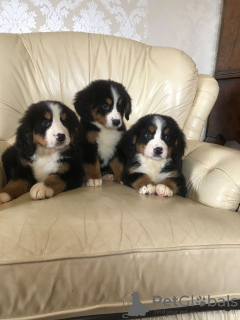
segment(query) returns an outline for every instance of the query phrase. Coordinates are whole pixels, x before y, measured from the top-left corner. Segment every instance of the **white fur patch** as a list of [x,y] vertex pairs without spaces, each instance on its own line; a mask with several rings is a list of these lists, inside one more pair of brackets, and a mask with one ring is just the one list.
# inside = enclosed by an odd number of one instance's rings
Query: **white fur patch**
[[172,172],[160,173],[160,172],[171,159],[167,158],[168,159],[164,159],[152,160],[154,159],[148,157],[141,154],[137,154],[136,159],[138,161],[142,164],[137,168],[130,172],[134,173],[137,172],[146,174],[157,184],[164,179],[172,176]]
[[[62,148],[70,144],[70,138],[68,130],[62,123],[61,120],[61,109],[59,105],[53,103],[49,103],[48,105],[52,112],[52,122],[51,126],[46,132],[45,138],[47,142],[47,148],[58,148],[56,149]],[[64,142],[60,144],[59,143],[56,138],[57,134],[65,134],[66,138]]]
[[35,153],[32,158],[33,162],[32,161],[31,166],[33,170],[34,176],[37,181],[44,181],[50,174],[55,173],[58,171],[58,162],[61,158],[60,156],[60,152],[55,150],[56,149],[49,149],[38,145]]
[[109,128],[113,128],[114,127],[112,121],[113,120],[119,120],[120,122],[118,126],[116,127],[121,127],[122,123],[122,118],[120,113],[118,112],[117,107],[117,103],[120,96],[119,95],[116,89],[112,86],[111,85],[111,90],[113,98],[113,108],[111,112],[106,116],[106,124],[105,126]]
[[109,182],[114,182],[115,180],[115,178],[113,174],[106,174],[103,176],[103,180]]
[[94,187],[102,186],[102,179],[89,179],[86,184],[88,187],[92,187],[96,186]]
[[0,204],[3,203],[4,203],[8,202],[12,200],[11,196],[7,193],[5,192],[1,193],[0,194]]
[[173,196],[173,192],[170,188],[163,184],[158,184],[156,187],[156,193],[161,196],[167,197],[171,197]]
[[34,185],[33,186],[30,190],[30,195],[33,200],[39,200],[49,198],[53,196],[54,194],[54,190],[52,188],[45,186],[43,182],[39,182]]
[[96,125],[96,126],[100,128],[101,132],[100,130],[97,140],[98,146],[98,153],[103,162],[100,167],[104,167],[107,166],[110,160],[113,156],[116,148],[116,146],[121,138],[122,134],[122,132],[115,130],[110,129],[103,126],[98,123],[94,122],[92,123]]
[[161,118],[157,117],[154,117],[154,124],[155,124],[157,128],[155,134],[154,133],[154,138],[149,141],[145,148],[144,153],[147,157],[158,160],[159,158],[154,153],[154,149],[158,147],[162,148],[162,151],[161,158],[164,158],[163,159],[167,157],[168,149],[168,147],[165,142],[161,139],[162,129],[164,122]]
[[139,188],[138,192],[142,194],[155,194],[155,191],[156,187],[154,185],[150,184],[146,185],[145,185],[140,188]]

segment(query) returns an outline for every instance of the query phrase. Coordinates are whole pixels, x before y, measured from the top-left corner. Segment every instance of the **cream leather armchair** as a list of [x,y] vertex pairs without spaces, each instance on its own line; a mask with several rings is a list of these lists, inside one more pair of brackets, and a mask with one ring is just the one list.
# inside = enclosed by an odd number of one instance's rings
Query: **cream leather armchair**
[[[171,116],[176,119],[186,135],[188,144],[183,165],[188,187],[187,198],[175,197],[168,199],[155,196],[144,196],[125,186],[106,182],[102,187],[94,188],[83,187],[43,201],[32,201],[28,193],[9,203],[0,206],[0,319],[62,319],[67,317],[124,313],[127,318],[129,306],[122,303],[136,290],[143,305],[147,305],[153,314],[155,310],[191,306],[191,301],[199,305],[198,296],[215,299],[240,299],[240,216],[237,210],[240,200],[240,152],[215,145],[198,142],[202,127],[218,95],[218,84],[211,76],[199,75],[194,63],[185,53],[177,49],[153,47],[129,40],[108,36],[66,32],[53,33],[17,35],[0,34],[0,154],[13,143],[18,121],[31,103],[47,99],[60,100],[72,108],[74,94],[94,79],[112,79],[125,84],[133,100],[133,110],[128,127],[141,116],[153,112]],[[0,169],[0,182],[2,187],[6,182],[4,172],[1,164]],[[183,302],[177,306],[170,302],[174,296]],[[171,299],[167,306],[162,302],[166,298]],[[157,295],[157,303],[152,303]]]

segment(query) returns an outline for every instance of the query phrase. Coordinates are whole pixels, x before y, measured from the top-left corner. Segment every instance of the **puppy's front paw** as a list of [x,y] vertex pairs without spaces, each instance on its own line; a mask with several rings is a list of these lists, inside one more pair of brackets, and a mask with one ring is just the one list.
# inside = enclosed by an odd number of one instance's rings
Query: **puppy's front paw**
[[158,184],[156,187],[156,193],[160,196],[167,197],[171,197],[173,196],[173,192],[170,188],[163,184]]
[[156,187],[154,185],[150,184],[146,185],[145,185],[140,188],[139,188],[138,192],[142,194],[154,194],[157,192],[155,191]]
[[92,187],[96,186],[94,187],[102,186],[102,179],[89,179],[86,184],[88,187]]
[[115,178],[113,174],[106,174],[103,176],[103,180],[109,182],[114,182],[115,180]]
[[40,182],[33,185],[33,186],[30,191],[30,195],[33,200],[39,200],[46,199],[54,196],[54,190],[49,187],[45,186],[44,182]]
[[4,192],[0,193],[0,204],[3,203],[4,203],[8,202],[12,200],[12,198],[8,193]]

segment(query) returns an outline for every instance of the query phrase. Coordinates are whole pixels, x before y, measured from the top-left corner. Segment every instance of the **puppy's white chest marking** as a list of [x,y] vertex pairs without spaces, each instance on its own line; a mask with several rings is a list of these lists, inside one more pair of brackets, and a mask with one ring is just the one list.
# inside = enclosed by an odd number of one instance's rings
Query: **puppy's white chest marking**
[[60,155],[59,152],[53,149],[47,149],[40,146],[38,146],[36,151],[33,157],[32,158],[33,161],[31,165],[32,167],[34,176],[37,181],[43,181],[52,173],[56,173],[58,170],[58,160],[60,159]]
[[98,147],[98,153],[103,162],[102,161],[101,167],[103,167],[107,166],[110,160],[113,156],[116,149],[116,145],[117,145],[123,133],[114,129],[109,129],[102,126],[100,127],[101,131],[100,131],[97,139]]
[[172,161],[169,159],[164,159],[154,160],[141,154],[137,154],[137,159],[141,164],[138,168],[134,169],[133,173],[137,172],[147,174],[153,181],[153,182],[157,184],[164,179],[171,176],[171,172],[164,173],[160,173],[161,171],[169,161]]

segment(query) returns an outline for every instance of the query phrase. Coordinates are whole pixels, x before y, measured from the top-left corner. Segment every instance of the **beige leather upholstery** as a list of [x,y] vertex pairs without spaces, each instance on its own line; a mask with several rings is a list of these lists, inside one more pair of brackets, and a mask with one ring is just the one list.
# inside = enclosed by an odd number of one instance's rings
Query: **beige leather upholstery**
[[[9,203],[0,206],[0,302],[0,319],[60,319],[66,317],[122,312],[122,304],[120,299],[130,291],[138,291],[142,302],[152,308],[152,295],[159,295],[163,297],[184,296],[203,296],[240,298],[240,215],[235,211],[240,200],[240,173],[239,168],[240,152],[198,141],[202,127],[218,95],[218,84],[211,76],[199,75],[193,61],[184,53],[176,49],[151,47],[129,40],[107,36],[91,35],[80,33],[54,33],[14,35],[10,34],[0,34],[0,149],[1,153],[13,142],[19,119],[30,104],[43,99],[61,100],[72,108],[73,95],[92,80],[100,78],[120,81],[126,86],[133,99],[133,111],[129,123],[133,123],[140,116],[153,112],[166,114],[175,118],[189,139],[183,166],[188,186],[188,198],[175,197],[167,199],[156,196],[144,196],[125,186],[114,183],[107,183],[97,188],[81,188],[60,194],[52,199],[40,201],[31,201],[28,193]],[[0,164],[0,184],[5,185],[5,175]],[[156,309],[162,309],[163,305],[157,305]]]
[[188,190],[187,197],[193,200],[208,206],[216,208],[232,210],[234,211],[238,208],[240,200],[240,152],[237,150],[224,147],[214,144],[210,144],[192,140],[187,140],[187,148],[183,163],[183,171],[187,181],[187,186]]
[[[140,195],[134,190],[116,183],[105,182],[103,187],[95,188],[85,187],[61,194],[51,199],[40,201],[31,201],[28,194],[0,207],[1,212],[0,237],[1,284],[0,297],[1,304],[0,319],[23,317],[32,317],[29,319],[39,319],[39,315],[46,314],[47,319],[54,313],[56,318],[103,313],[116,313],[122,311],[122,304],[119,300],[131,291],[138,291],[141,301],[153,309],[153,296],[157,295],[166,298],[186,296],[198,296],[225,297],[229,295],[240,299],[240,275],[239,271],[240,259],[240,213],[210,208],[194,201],[176,196],[171,199]],[[158,304],[156,309],[162,309],[164,305]]]

